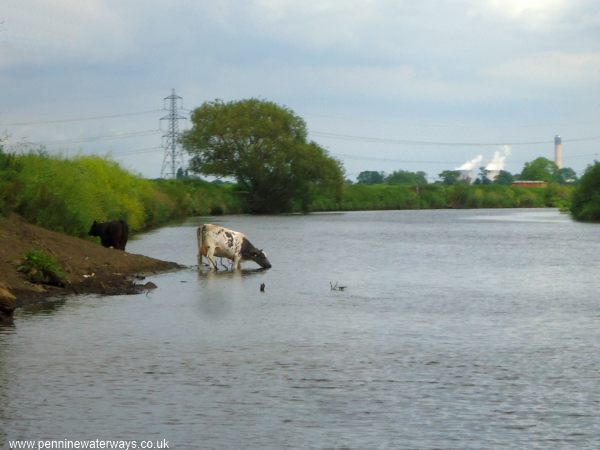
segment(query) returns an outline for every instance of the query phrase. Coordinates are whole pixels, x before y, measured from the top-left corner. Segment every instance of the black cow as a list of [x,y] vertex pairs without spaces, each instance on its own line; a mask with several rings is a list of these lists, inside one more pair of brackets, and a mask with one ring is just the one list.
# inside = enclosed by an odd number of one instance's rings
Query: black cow
[[114,247],[115,249],[124,250],[128,239],[129,229],[127,223],[123,220],[119,220],[115,221],[101,222],[94,221],[88,234],[91,236],[96,236],[100,237],[101,243],[104,247]]

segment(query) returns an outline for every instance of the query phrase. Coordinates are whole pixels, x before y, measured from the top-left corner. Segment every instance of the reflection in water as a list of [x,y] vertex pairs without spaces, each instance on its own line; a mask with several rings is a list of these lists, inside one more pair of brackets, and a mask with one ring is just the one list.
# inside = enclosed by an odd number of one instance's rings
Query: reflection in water
[[[60,310],[65,305],[68,300],[64,297],[56,297],[58,298],[53,298],[37,303],[26,305],[17,309],[22,317],[40,315],[42,316],[51,315]],[[15,327],[15,323],[14,318],[10,317],[5,320],[0,322],[0,333],[8,333],[13,331]]]
[[39,314],[44,315],[50,315],[64,307],[68,300],[63,297],[58,298],[50,299],[46,301],[39,303],[24,306],[21,309],[22,314],[27,315],[35,315]]
[[249,285],[248,281],[253,277],[264,273],[266,269],[258,268],[260,269],[251,269],[220,271],[213,271],[209,270],[198,273],[198,278],[202,292],[201,300],[199,304],[202,310],[210,320],[212,318],[217,318],[221,319],[227,316],[231,309],[233,303],[244,299]]
[[[48,313],[16,312],[16,327],[0,334],[0,430],[9,438],[58,439],[71,438],[168,439],[174,448],[254,449],[307,448],[595,448],[598,434],[600,318],[597,297],[600,280],[591,269],[597,266],[598,227],[574,223],[553,210],[517,211],[399,211],[299,216],[230,216],[219,218],[224,227],[242,230],[265,244],[274,268],[259,271],[251,262],[238,272],[197,272],[195,265],[195,228],[206,220],[198,219],[150,233],[130,243],[131,251],[187,264],[190,269],[151,278],[159,287],[146,296],[76,297],[58,304]],[[330,289],[335,282],[348,287],[343,291]]]
[[199,303],[203,313],[210,319],[215,318],[222,319],[228,315],[232,308],[231,302],[239,298],[241,286],[242,276],[241,271],[231,271],[223,272],[207,271],[198,275],[202,288],[202,297]]
[[15,330],[15,325],[14,321],[12,317],[10,317],[2,321],[0,321],[0,334],[6,334],[13,333]]

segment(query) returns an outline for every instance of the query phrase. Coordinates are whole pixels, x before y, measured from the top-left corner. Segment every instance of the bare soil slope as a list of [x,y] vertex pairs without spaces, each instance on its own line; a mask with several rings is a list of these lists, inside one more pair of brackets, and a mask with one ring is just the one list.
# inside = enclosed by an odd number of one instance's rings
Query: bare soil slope
[[[18,215],[12,214],[8,217],[0,217],[0,290],[2,286],[16,297],[16,307],[52,296],[75,293],[123,294],[139,291],[139,286],[131,279],[136,275],[155,273],[182,268],[178,264],[109,248],[105,248],[92,242],[48,230],[29,224]],[[58,287],[30,283],[23,274],[16,269],[23,260],[25,253],[32,249],[39,249],[52,256],[62,267],[66,275],[66,286]]]

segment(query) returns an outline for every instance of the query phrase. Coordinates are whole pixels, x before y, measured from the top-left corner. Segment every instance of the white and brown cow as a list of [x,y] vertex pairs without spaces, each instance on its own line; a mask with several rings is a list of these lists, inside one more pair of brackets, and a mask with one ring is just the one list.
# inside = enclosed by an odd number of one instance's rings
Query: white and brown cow
[[235,231],[213,224],[205,224],[197,229],[198,247],[198,266],[200,271],[202,268],[202,257],[206,256],[213,269],[217,270],[215,256],[222,257],[232,260],[234,269],[240,269],[242,260],[251,260],[257,263],[263,268],[271,268],[271,265],[263,251],[258,249],[253,246],[243,233]]

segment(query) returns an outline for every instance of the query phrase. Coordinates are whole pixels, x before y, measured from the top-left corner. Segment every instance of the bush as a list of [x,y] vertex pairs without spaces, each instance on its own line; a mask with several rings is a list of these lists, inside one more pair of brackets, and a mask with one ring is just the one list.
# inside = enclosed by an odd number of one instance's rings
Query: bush
[[29,281],[33,283],[39,283],[58,286],[64,286],[65,282],[65,273],[58,263],[52,257],[41,250],[34,250],[32,249],[27,252],[24,257],[24,262],[18,266],[17,270],[26,274]]
[[81,156],[70,159],[48,155],[40,151],[22,155],[7,155],[0,152],[0,211],[5,214],[12,210],[25,217],[28,221],[53,230],[85,238],[93,220],[101,221],[122,219],[127,221],[132,232],[158,226],[176,218],[198,214],[207,214],[219,208],[225,213],[240,212],[239,205],[233,186],[218,186],[199,180],[147,180],[129,173],[112,160],[95,156]]
[[357,184],[345,186],[341,202],[338,205],[321,201],[320,204],[325,204],[331,210],[335,209],[350,210],[405,209],[474,208],[507,208],[530,207],[563,207],[570,202],[572,187],[566,186],[550,185],[546,188],[526,188],[498,185],[472,185],[463,183],[453,185],[431,184],[420,186],[399,186],[382,184],[374,185]]
[[600,163],[596,161],[593,165],[589,166],[577,185],[573,194],[570,210],[573,217],[577,220],[599,222],[600,220]]
[[0,215],[5,215],[13,209],[16,195],[19,188],[18,177],[18,173],[20,169],[20,165],[18,160],[14,154],[6,154],[0,145]]

